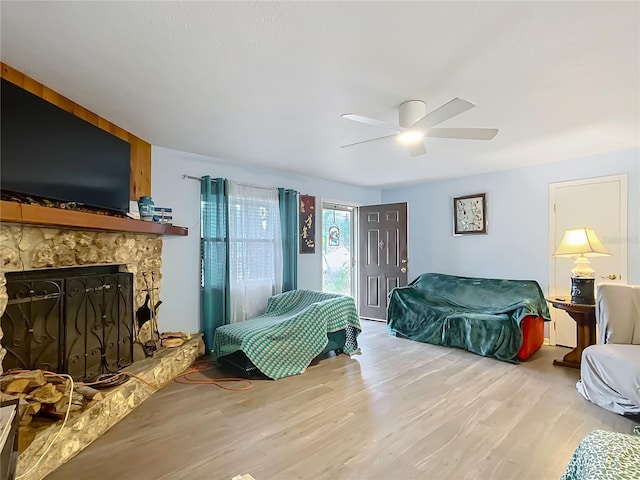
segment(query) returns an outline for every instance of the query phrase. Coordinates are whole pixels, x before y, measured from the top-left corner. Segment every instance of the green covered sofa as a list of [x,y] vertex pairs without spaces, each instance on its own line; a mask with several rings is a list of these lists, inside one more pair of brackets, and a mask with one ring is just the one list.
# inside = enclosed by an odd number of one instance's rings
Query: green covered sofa
[[319,355],[333,350],[341,353],[352,354],[358,350],[357,337],[361,330],[354,299],[348,296],[308,290],[294,290],[273,296],[269,299],[265,313],[253,319],[219,327],[215,330],[214,341],[214,350],[218,361],[239,367],[248,372],[256,369],[268,377],[274,379],[303,373],[312,360]]
[[425,273],[406,286],[395,288],[390,292],[387,313],[389,334],[422,342],[459,348],[481,355],[516,363],[527,358],[541,347],[544,339],[543,321],[550,321],[549,311],[543,294],[538,283],[532,280],[513,280],[461,277],[437,273]]

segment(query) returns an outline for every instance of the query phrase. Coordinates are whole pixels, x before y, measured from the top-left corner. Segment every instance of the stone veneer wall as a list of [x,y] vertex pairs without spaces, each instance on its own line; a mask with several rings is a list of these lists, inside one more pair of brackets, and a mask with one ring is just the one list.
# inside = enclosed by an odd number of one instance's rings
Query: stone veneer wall
[[[150,306],[155,305],[159,298],[161,275],[162,236],[153,234],[137,234],[131,233],[64,229],[7,223],[2,223],[0,230],[0,317],[4,312],[8,301],[5,272],[23,271],[83,266],[115,264],[121,265],[121,270],[132,273],[134,278],[134,311],[144,304],[148,288],[150,290]],[[3,371],[2,362],[6,352],[2,345],[2,331],[0,327],[0,375]]]

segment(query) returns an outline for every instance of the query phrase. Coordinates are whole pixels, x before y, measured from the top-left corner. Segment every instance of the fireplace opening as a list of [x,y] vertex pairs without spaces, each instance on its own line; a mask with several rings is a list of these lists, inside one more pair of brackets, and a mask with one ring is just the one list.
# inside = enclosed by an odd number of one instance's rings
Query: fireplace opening
[[3,362],[4,369],[38,369],[68,374],[78,381],[90,382],[102,374],[116,372],[132,363],[134,338],[133,277],[131,273],[119,272],[119,265],[108,265],[6,273],[8,301],[6,309],[1,319],[1,326],[4,336],[2,343],[7,352]]

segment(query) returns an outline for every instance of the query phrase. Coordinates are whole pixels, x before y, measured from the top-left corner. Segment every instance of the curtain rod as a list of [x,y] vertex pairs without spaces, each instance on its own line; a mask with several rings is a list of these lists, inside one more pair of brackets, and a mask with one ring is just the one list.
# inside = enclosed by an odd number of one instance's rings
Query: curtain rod
[[[241,186],[255,188],[267,190],[277,190],[277,187],[267,187],[258,185],[243,183],[237,182],[235,182],[231,181]],[[184,180],[188,179],[200,181],[203,179],[201,177],[197,177],[188,175],[183,173],[182,178]]]

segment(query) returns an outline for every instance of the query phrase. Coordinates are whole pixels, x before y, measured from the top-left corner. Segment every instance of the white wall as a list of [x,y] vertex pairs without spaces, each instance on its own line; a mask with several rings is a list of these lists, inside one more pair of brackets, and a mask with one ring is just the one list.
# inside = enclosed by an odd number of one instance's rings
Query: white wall
[[[280,171],[254,167],[249,167],[219,159],[153,146],[152,151],[152,196],[156,206],[173,207],[173,224],[189,227],[188,237],[164,236],[161,298],[163,302],[159,312],[160,331],[176,330],[196,333],[199,329],[199,288],[200,182],[193,180],[183,180],[181,175],[223,177],[233,181],[271,187],[282,187],[295,189],[302,193],[316,196],[316,207],[319,211],[322,198],[354,204],[380,204],[382,195],[379,190],[359,187],[296,175]],[[298,287],[302,289],[322,289],[322,273],[321,250],[317,245],[316,254],[298,255]],[[320,239],[320,232],[316,228],[316,238]]]
[[[382,191],[382,203],[407,202],[409,211],[409,266],[411,279],[424,272],[442,272],[456,275],[518,279],[536,279],[544,291],[548,294],[550,254],[549,235],[549,183],[618,174],[628,173],[628,283],[640,283],[640,149],[633,149],[529,167],[387,190]],[[488,235],[452,236],[453,196],[487,192]]]
[[[317,197],[317,209],[322,198],[354,204],[369,204],[407,202],[409,211],[409,278],[415,278],[420,272],[437,271],[459,275],[505,278],[536,279],[547,293],[549,276],[549,183],[617,174],[628,174],[628,274],[630,283],[640,283],[640,148],[524,168],[380,191],[290,174],[280,171],[246,166],[214,158],[153,146],[152,151],[152,195],[156,205],[173,207],[175,225],[190,227],[189,237],[164,236],[162,298],[159,320],[161,330],[199,331],[199,182],[181,179],[182,175],[222,177],[235,181],[265,186],[291,188]],[[453,237],[452,232],[452,197],[481,192],[487,192],[489,226],[487,235]],[[321,289],[321,258],[318,247],[316,255],[300,255],[298,259],[298,284],[300,288]]]

